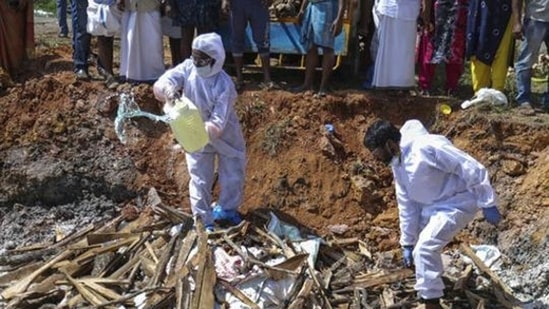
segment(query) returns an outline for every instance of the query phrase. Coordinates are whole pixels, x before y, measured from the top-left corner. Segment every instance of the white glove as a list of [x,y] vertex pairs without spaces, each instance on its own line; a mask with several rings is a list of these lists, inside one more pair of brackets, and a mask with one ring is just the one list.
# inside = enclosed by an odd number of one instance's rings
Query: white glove
[[205,128],[211,140],[212,139],[217,139],[221,135],[222,131],[218,126],[213,123],[209,121],[206,121],[205,124]]
[[166,86],[163,91],[167,102],[173,102],[177,99],[178,95],[176,90],[174,87],[170,86]]
[[157,100],[164,102],[167,101],[175,101],[177,98],[178,94],[176,88],[172,85],[165,82],[159,81],[158,81],[154,84],[153,88],[153,92]]
[[163,110],[164,114],[169,115],[173,118],[175,116],[171,114],[174,110],[174,101],[165,101],[163,108]]

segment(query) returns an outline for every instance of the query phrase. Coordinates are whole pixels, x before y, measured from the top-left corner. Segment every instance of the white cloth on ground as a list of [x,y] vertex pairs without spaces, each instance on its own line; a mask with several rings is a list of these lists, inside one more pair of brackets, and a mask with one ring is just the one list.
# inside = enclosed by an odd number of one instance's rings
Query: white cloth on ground
[[136,81],[153,81],[159,78],[165,71],[163,55],[163,45],[160,21],[160,12],[156,11],[146,12],[124,11],[122,18],[121,37],[120,60],[120,75],[126,77],[126,79]]
[[408,120],[401,129],[402,138],[400,143],[401,155],[394,158],[391,164],[394,176],[399,213],[401,236],[400,242],[402,246],[409,245],[414,246],[414,259],[417,283],[416,288],[422,298],[429,299],[442,296],[444,286],[441,278],[443,267],[440,255],[443,247],[463,228],[474,218],[479,208],[496,206],[496,196],[490,182],[488,173],[484,166],[467,154],[457,148],[444,136],[430,134],[418,120]]

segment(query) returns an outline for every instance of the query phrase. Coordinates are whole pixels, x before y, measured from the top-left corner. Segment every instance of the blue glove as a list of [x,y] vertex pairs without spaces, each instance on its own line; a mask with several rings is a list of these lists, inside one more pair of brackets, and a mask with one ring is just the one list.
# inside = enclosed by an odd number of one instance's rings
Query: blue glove
[[484,208],[482,209],[484,218],[490,223],[494,225],[496,225],[501,219],[501,215],[498,209],[497,210],[497,206],[492,206],[494,207]]
[[409,268],[413,266],[413,246],[403,246],[402,248],[402,252],[405,266]]

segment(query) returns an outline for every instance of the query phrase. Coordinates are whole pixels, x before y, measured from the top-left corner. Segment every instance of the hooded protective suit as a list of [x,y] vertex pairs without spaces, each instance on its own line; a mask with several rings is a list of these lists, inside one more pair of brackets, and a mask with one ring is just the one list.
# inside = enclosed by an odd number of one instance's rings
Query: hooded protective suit
[[213,224],[211,204],[213,199],[211,193],[213,184],[215,168],[215,156],[219,157],[217,163],[219,182],[221,189],[218,204],[225,210],[236,210],[241,204],[245,177],[246,155],[245,142],[239,122],[233,107],[237,97],[234,84],[229,76],[222,69],[225,58],[225,52],[220,36],[214,33],[208,33],[196,37],[192,44],[192,48],[201,51],[216,60],[212,65],[208,65],[209,73],[200,77],[192,60],[188,59],[174,68],[164,73],[154,85],[154,93],[159,100],[166,101],[167,95],[181,89],[184,96],[188,97],[200,110],[210,137],[209,143],[199,152],[185,154],[190,177],[189,192],[192,211],[195,216],[200,216],[206,226]]
[[418,120],[411,120],[406,122],[400,130],[402,135],[400,143],[401,155],[393,159],[391,164],[395,180],[396,192],[399,211],[401,236],[400,242],[402,246],[414,246],[413,254],[416,270],[416,284],[415,288],[422,299],[442,298],[444,286],[441,277],[443,270],[441,251],[450,240],[473,219],[479,208],[488,208],[496,205],[496,196],[491,186],[488,174],[484,166],[464,152],[458,149],[444,136],[429,134]]

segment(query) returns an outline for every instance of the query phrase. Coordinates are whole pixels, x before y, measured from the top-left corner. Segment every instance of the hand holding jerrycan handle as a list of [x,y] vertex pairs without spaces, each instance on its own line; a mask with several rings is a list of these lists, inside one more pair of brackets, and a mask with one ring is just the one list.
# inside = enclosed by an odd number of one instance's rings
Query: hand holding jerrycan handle
[[184,96],[181,96],[173,102],[167,103],[164,107],[164,111],[170,118],[169,124],[176,139],[185,151],[190,153],[195,152],[203,148],[209,141],[208,133],[206,131],[204,121],[202,120],[201,113],[194,103]]

